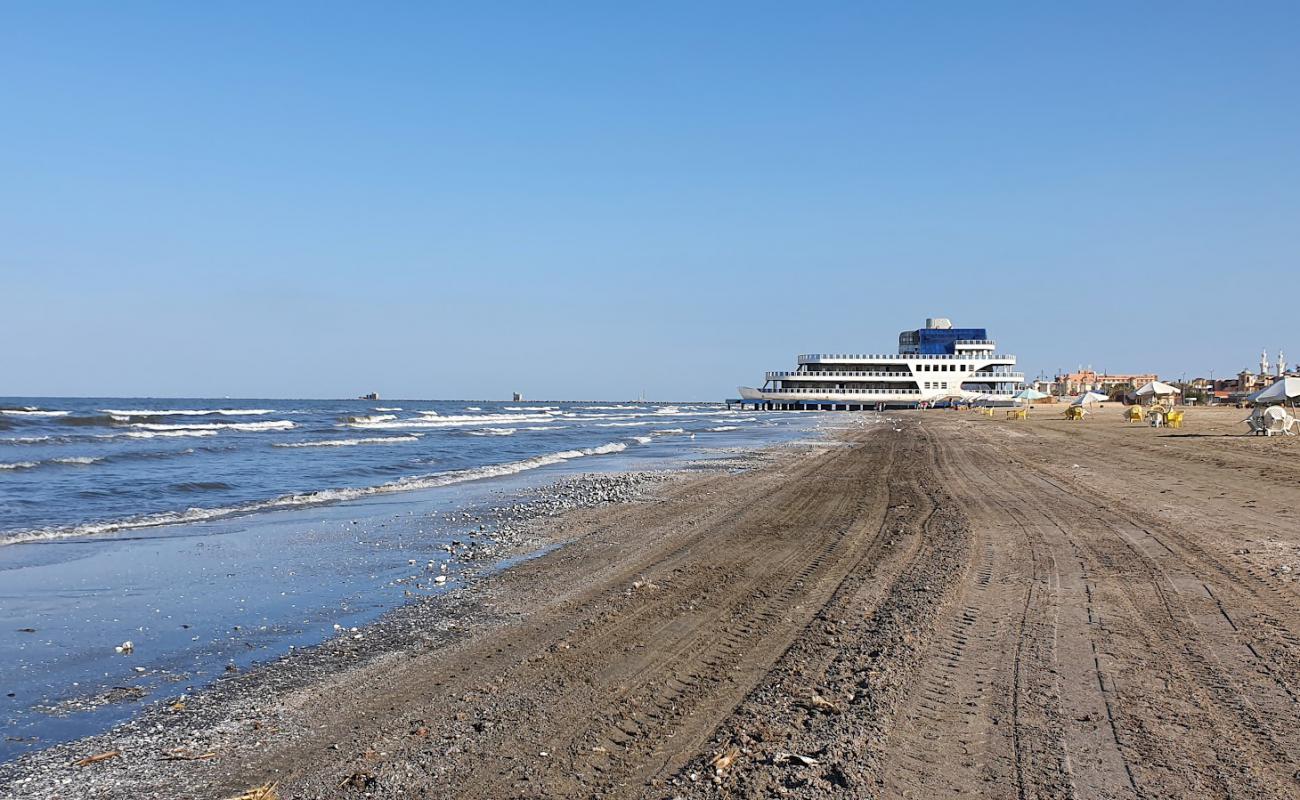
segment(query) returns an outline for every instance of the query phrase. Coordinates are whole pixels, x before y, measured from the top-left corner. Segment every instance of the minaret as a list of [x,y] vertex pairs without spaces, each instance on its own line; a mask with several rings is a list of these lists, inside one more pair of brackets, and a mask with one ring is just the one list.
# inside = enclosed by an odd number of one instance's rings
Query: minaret
[[1277,377],[1284,377],[1286,372],[1286,364],[1284,351],[1279,348],[1277,364]]
[[1260,375],[1261,379],[1266,378],[1269,372],[1269,361],[1266,349],[1261,350],[1260,369]]

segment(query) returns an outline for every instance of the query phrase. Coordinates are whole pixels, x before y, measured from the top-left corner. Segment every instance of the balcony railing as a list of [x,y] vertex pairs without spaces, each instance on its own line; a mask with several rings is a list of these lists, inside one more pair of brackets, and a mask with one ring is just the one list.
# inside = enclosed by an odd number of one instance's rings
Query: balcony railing
[[887,372],[883,371],[777,371],[766,373],[766,379],[799,378],[832,378],[855,377],[885,377],[906,380],[910,380],[914,378],[913,374],[909,372],[891,371]]
[[895,353],[891,354],[802,354],[797,356],[797,364],[817,363],[827,361],[839,361],[862,362],[912,360],[971,360],[975,358],[982,360],[1008,360],[1014,362],[1017,356],[1006,354],[981,354],[977,357],[967,354],[906,354]]
[[1006,382],[1024,381],[1024,372],[974,372],[963,377],[964,381]]
[[[766,380],[810,379],[820,379],[884,378],[895,380],[917,380],[940,374],[952,376],[962,375],[960,372],[940,373],[916,373],[892,371],[774,371],[765,373]],[[967,373],[963,376],[963,380],[995,380],[1000,382],[1023,380],[1025,374],[1021,372],[1002,371],[1004,372],[977,372]]]
[[763,395],[804,394],[832,395],[851,394],[874,395],[916,395],[921,394],[921,390],[917,389],[830,389],[808,388],[785,388],[778,390],[764,390]]

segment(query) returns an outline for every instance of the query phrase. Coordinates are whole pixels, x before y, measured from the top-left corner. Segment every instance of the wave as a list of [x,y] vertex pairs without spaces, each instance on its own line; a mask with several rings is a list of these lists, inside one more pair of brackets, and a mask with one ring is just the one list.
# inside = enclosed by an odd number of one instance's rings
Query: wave
[[77,456],[64,456],[38,461],[26,461],[6,463],[0,463],[0,470],[7,470],[11,471],[32,469],[47,465],[60,465],[83,466],[104,461],[105,457]]
[[380,412],[399,412],[403,410],[402,408],[398,407],[375,407],[373,410]]
[[88,465],[102,461],[104,457],[76,456],[71,457],[57,457],[50,460],[55,463],[75,465]]
[[132,427],[143,429],[149,431],[220,431],[225,430],[250,432],[255,431],[288,430],[296,427],[295,423],[287,420],[274,420],[272,421],[241,423],[206,423],[184,424],[150,423],[133,423]]
[[23,408],[6,408],[0,409],[0,414],[15,416],[56,417],[67,416],[71,412],[64,410],[45,410],[34,407],[25,407]]
[[406,435],[349,439],[310,441],[272,444],[274,447],[289,448],[334,447],[368,445],[382,445],[398,443],[419,441],[420,437],[414,434]]
[[467,431],[468,434],[478,436],[504,436],[513,435],[517,429],[513,428],[483,428],[485,429]]
[[[213,436],[217,435],[218,431],[206,429],[199,430],[181,430],[159,431],[132,431],[124,434],[127,438],[145,439],[161,437],[200,437]],[[108,438],[116,438],[112,436]]]
[[346,424],[378,422],[397,419],[396,415],[392,414],[380,414],[376,415],[347,416],[343,419]]
[[653,441],[653,437],[649,436],[635,436],[631,438],[641,444],[647,444]]
[[543,422],[551,421],[554,417],[544,414],[481,414],[477,415],[432,416],[418,418],[410,418],[369,422],[358,422],[348,423],[350,427],[364,429],[415,429],[433,427],[449,427],[479,425],[490,425],[494,423]]
[[141,410],[135,409],[129,410],[99,409],[103,413],[115,416],[135,417],[166,416],[207,416],[212,415],[235,416],[255,416],[276,413],[274,409],[145,409]]
[[739,430],[740,426],[729,425],[727,426],[723,426],[708,428],[707,431],[712,432],[722,432],[735,430]]
[[[482,407],[466,407],[465,411],[472,411],[477,412],[482,411]],[[432,413],[436,414],[436,412],[427,412]]]
[[561,463],[578,458],[616,453],[626,449],[626,443],[612,442],[597,447],[562,451],[507,463],[402,478],[392,482],[370,487],[330,489],[300,494],[284,495],[273,499],[231,506],[203,508],[193,507],[182,511],[151,514],[115,521],[89,523],[73,526],[32,530],[0,535],[0,545],[32,541],[96,535],[126,530],[213,520],[256,512],[323,505],[375,495],[432,488],[466,482],[504,476]]
[[671,429],[664,429],[653,431],[651,435],[657,436],[677,434],[683,434],[687,431],[681,428],[673,428]]
[[0,445],[17,445],[36,444],[51,440],[52,436],[37,436],[33,437],[24,437],[0,438]]

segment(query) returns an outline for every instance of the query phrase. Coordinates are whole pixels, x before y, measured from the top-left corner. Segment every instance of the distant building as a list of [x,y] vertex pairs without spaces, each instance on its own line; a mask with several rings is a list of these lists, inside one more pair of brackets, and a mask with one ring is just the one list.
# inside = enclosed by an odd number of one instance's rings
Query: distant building
[[1056,376],[1054,383],[1059,395],[1076,395],[1084,392],[1091,391],[1109,395],[1118,389],[1135,389],[1147,383],[1159,380],[1158,375],[1154,373],[1132,374],[1115,374],[1099,373],[1088,369]]

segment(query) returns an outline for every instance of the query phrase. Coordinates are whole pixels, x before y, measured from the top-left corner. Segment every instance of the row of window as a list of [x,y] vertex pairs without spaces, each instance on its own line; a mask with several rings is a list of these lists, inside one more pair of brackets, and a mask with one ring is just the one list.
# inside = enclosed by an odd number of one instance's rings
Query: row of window
[[919,364],[917,368],[920,371],[964,371],[969,366],[962,362],[957,362],[953,363],[927,363]]
[[949,389],[949,382],[930,382],[924,382],[924,389]]

